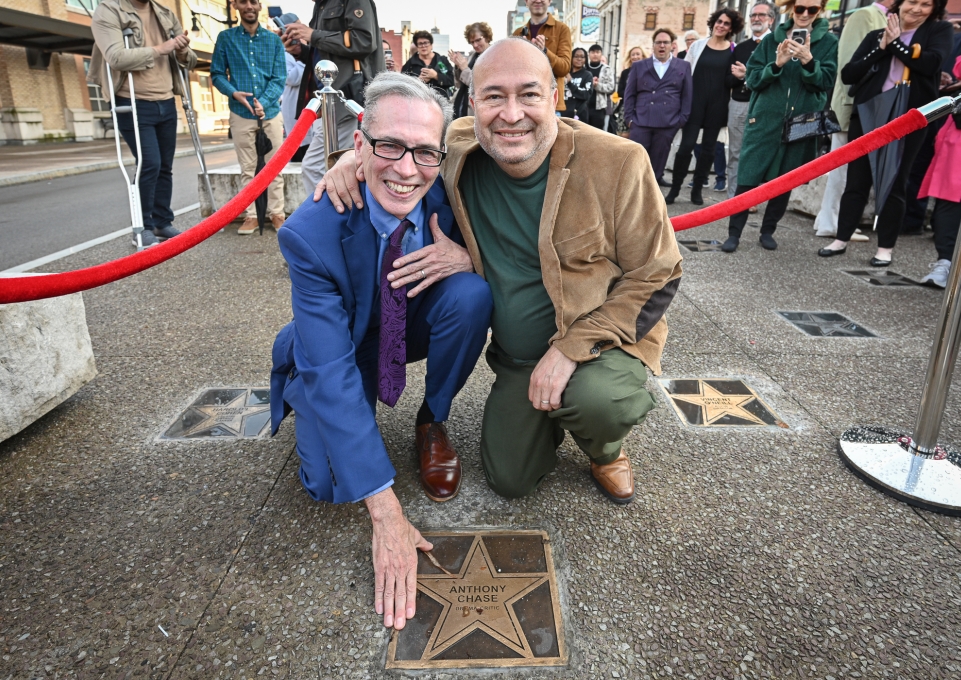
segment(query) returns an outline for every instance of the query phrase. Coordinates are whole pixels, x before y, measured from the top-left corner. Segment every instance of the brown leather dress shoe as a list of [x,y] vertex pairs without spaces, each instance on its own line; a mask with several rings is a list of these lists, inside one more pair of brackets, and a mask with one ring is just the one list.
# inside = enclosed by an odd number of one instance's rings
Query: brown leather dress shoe
[[270,221],[274,230],[277,231],[282,227],[286,219],[284,215],[279,215],[275,214],[270,216]]
[[445,426],[441,423],[429,423],[416,427],[416,448],[419,456],[421,481],[426,494],[432,501],[445,502],[455,497],[459,490],[461,479],[461,465],[459,459],[448,438]]
[[618,458],[606,465],[596,465],[591,462],[591,473],[600,490],[612,501],[619,504],[627,504],[634,500],[635,496],[633,473],[630,461],[622,450]]

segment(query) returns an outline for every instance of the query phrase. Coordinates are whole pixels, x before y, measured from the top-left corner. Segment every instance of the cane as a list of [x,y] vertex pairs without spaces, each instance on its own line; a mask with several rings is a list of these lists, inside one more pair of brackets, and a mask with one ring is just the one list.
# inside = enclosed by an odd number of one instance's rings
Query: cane
[[[129,209],[131,214],[133,244],[139,252],[144,249],[142,238],[144,227],[139,190],[139,183],[142,167],[142,155],[133,79],[133,72],[127,72],[129,93],[131,102],[129,106],[117,106],[116,101],[111,69],[109,63],[105,61],[116,148],[119,166],[127,184]],[[121,149],[118,119],[117,113],[132,113],[136,155],[136,170],[132,180],[125,167]],[[129,41],[134,32],[131,28],[123,28],[122,33],[125,48],[129,50]]]
[[[210,204],[211,212],[217,212],[217,207],[210,182],[197,123],[196,113],[192,105],[192,99],[188,85],[190,77],[186,74],[187,68],[178,66],[178,73],[181,85],[182,105],[185,113],[187,124],[195,150],[203,180],[205,192]],[[176,38],[176,33],[171,29],[170,34],[171,39]]]

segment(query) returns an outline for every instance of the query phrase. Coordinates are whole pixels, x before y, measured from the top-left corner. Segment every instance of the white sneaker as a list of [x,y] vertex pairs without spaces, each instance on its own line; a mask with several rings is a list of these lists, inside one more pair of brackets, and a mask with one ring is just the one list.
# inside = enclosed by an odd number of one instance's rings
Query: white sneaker
[[860,229],[856,229],[850,240],[853,242],[865,242],[869,241],[868,236],[864,235]]
[[946,259],[940,259],[931,265],[931,271],[921,279],[920,284],[942,289],[946,288],[948,276],[951,268],[951,261]]

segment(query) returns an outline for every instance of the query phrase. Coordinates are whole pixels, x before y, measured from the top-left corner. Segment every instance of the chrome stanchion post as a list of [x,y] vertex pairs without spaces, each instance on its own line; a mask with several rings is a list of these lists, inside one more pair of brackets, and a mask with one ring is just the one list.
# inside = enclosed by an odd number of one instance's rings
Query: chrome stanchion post
[[321,100],[320,114],[323,120],[324,140],[324,151],[327,162],[327,169],[333,166],[330,160],[331,155],[339,150],[337,123],[336,102],[339,97],[339,92],[331,87],[339,72],[339,68],[334,62],[327,60],[320,60],[314,68],[315,77],[323,89],[315,91],[315,97]]
[[[117,106],[112,78],[112,73],[109,63],[105,62],[107,75],[108,87],[111,104],[111,112],[114,128],[115,141],[119,167],[125,179],[128,192],[128,202],[131,215],[133,243],[138,251],[143,250],[142,234],[144,227],[139,191],[139,182],[142,166],[142,153],[135,98],[135,94],[132,71],[127,73],[128,87],[131,102],[129,106]],[[118,113],[132,113],[136,153],[136,170],[132,180],[124,165],[120,140]],[[129,40],[133,33],[132,29],[126,27],[122,32],[125,48],[129,49]]]
[[[910,504],[950,515],[961,515],[961,454],[937,444],[947,397],[961,344],[961,238],[954,249],[952,265],[944,295],[913,434],[883,427],[865,426],[852,428],[843,433],[839,442],[839,454],[846,464],[865,481],[889,495]],[[918,110],[930,121],[944,116],[961,107],[961,96],[953,98],[943,97]]]

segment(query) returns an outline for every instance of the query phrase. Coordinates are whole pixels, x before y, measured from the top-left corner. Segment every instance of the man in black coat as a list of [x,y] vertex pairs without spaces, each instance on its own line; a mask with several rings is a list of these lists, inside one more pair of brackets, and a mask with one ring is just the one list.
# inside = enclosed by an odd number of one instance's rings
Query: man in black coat
[[433,51],[433,37],[428,31],[419,31],[413,34],[413,43],[417,51],[402,67],[402,73],[419,79],[447,98],[450,94],[450,89],[454,84],[454,70],[447,58]]
[[[331,60],[338,68],[338,74],[332,85],[334,89],[343,91],[346,98],[363,103],[363,88],[378,73],[386,69],[375,4],[373,0],[316,0],[309,27],[297,21],[287,25],[282,36],[286,50],[306,64],[299,91],[296,111],[298,117],[315,90],[322,89],[315,77],[314,67],[321,60]],[[326,171],[327,151],[323,137],[323,123],[318,118],[312,130],[312,141],[302,161],[302,178],[307,194],[311,193]],[[344,149],[353,147],[353,133],[357,128],[357,119],[338,101],[337,108],[338,148]]]

